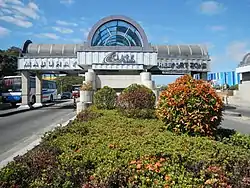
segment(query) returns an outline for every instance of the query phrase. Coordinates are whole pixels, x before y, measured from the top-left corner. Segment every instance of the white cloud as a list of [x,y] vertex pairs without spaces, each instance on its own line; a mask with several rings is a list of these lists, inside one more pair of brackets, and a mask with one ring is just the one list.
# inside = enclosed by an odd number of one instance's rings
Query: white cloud
[[19,18],[16,18],[12,16],[0,16],[0,20],[2,20],[16,25],[21,27],[26,28],[32,27],[33,24],[29,21],[26,21]]
[[88,28],[83,28],[79,30],[82,32],[83,32],[84,39],[86,39],[87,38],[89,33],[91,29],[90,27]]
[[43,38],[47,38],[51,39],[56,40],[60,38],[61,37],[53,33],[41,33],[34,36],[37,36],[35,37]]
[[0,26],[0,37],[3,37],[9,34],[11,31],[8,29]]
[[59,20],[58,21],[57,19],[56,24],[64,26],[79,26],[77,25],[79,24],[70,22]]
[[212,31],[222,31],[226,29],[226,27],[222,25],[216,25],[212,26],[209,26],[209,29]]
[[20,0],[0,0],[0,8],[1,6],[3,7],[1,10],[2,14],[0,16],[0,20],[14,24],[21,27],[27,28],[32,27],[32,20],[37,20],[40,18],[42,19],[40,15],[42,13],[39,9],[38,5],[33,2],[30,2],[26,4],[22,3],[24,2]]
[[247,53],[250,52],[250,41],[234,41],[230,43],[226,46],[226,47],[222,53],[211,56],[212,67],[216,70],[214,71],[219,71],[223,70],[226,71],[234,70],[242,60]]
[[210,42],[206,42],[204,43],[205,47],[209,50],[208,51],[214,48],[216,46],[212,43]]
[[226,51],[226,55],[236,61],[240,62],[243,58],[246,53],[250,52],[250,43],[245,41],[235,41],[231,43],[227,46]]
[[83,43],[83,39],[78,38],[74,38],[69,41],[72,41],[74,43]]
[[34,2],[30,2],[29,4],[28,2],[28,7],[31,9],[38,11],[39,11],[38,4],[37,6]]
[[224,5],[223,4],[216,1],[211,0],[209,1],[205,1],[200,4],[200,10],[203,14],[212,15],[217,14],[222,12],[226,9]]
[[23,2],[22,2],[19,0],[5,0],[6,3],[14,4],[19,5],[24,5]]
[[67,34],[75,32],[72,30],[72,29],[60,27],[52,27],[52,29],[61,33]]
[[67,5],[70,5],[74,3],[76,1],[72,0],[60,0],[60,3]]
[[13,9],[18,11],[20,14],[33,19],[39,19],[38,8],[36,4],[30,2],[27,6],[28,7],[18,6],[12,6]]
[[12,14],[12,11],[9,9],[4,8],[0,10],[5,14]]

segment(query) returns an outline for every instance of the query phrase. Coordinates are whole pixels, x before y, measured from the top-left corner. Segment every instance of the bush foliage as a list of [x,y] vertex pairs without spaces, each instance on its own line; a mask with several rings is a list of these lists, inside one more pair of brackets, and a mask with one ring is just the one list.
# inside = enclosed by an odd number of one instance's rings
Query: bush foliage
[[120,112],[124,115],[128,117],[141,118],[150,118],[154,116],[154,112],[155,102],[156,98],[152,90],[143,85],[136,84],[132,84],[123,90],[121,94],[118,96],[117,105],[118,108]]
[[194,79],[189,75],[184,75],[176,80],[174,83],[170,84],[166,90],[161,93],[158,103],[156,111],[157,117],[162,120],[166,123],[168,129],[177,133],[187,133],[193,135],[213,136],[222,119],[222,113],[223,105],[222,101],[215,91],[208,82],[202,80],[198,80]]
[[117,97],[116,92],[114,89],[107,86],[104,86],[104,87],[97,91],[94,95],[94,102],[95,106],[99,109],[109,109],[107,110],[113,109],[115,108],[116,100]]
[[155,119],[133,119],[122,116],[114,110],[97,110],[93,108],[81,113],[76,120],[67,126],[58,128],[56,131],[47,135],[40,145],[23,156],[15,158],[14,162],[9,163],[7,166],[0,170],[0,187],[6,188],[13,187],[25,188],[30,187],[42,188],[51,187],[61,187],[65,188],[76,187],[92,188],[133,187],[245,187],[250,187],[250,176],[248,172],[250,167],[249,136],[244,136],[234,135],[220,142],[204,137],[190,137],[186,135],[177,135],[166,130],[165,125],[162,121]]

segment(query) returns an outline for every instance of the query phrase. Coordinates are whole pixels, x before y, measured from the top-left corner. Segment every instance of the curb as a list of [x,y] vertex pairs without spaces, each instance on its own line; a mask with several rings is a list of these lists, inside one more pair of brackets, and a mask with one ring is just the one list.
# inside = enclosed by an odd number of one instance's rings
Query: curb
[[7,116],[16,114],[32,110],[41,109],[39,108],[47,107],[55,105],[55,103],[51,103],[53,104],[45,104],[39,107],[32,107],[25,109],[16,109],[12,111],[4,113],[0,113],[0,117],[6,117]]
[[229,111],[224,111],[223,114],[224,115],[236,117],[240,117],[243,115],[241,113]]

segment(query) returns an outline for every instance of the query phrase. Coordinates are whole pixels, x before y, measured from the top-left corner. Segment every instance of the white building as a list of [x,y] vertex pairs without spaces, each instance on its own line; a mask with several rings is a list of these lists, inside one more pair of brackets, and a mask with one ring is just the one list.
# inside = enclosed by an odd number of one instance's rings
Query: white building
[[239,73],[240,75],[240,79],[239,90],[237,91],[235,91],[234,96],[230,99],[229,103],[241,104],[250,106],[249,103],[250,105],[250,53],[249,53],[245,55],[243,59],[240,63],[236,69],[236,73]]
[[[82,44],[35,44],[29,40],[24,43],[22,56],[18,59],[18,68],[22,73],[23,78],[22,93],[22,104],[25,105],[29,104],[28,89],[27,85],[30,71],[38,74],[45,73],[67,73],[71,74],[76,73],[85,73],[86,80],[91,82],[94,89],[99,89],[106,85],[115,88],[118,92],[133,83],[138,83],[143,84],[154,90],[155,86],[150,75],[189,74],[199,74],[201,79],[207,79],[207,74],[210,70],[210,58],[206,47],[198,44],[190,45],[153,45],[149,43],[146,35],[142,27],[136,21],[124,16],[109,16],[98,21],[92,28],[88,36],[87,41]],[[36,103],[41,104],[41,95],[37,94],[41,92],[41,87],[37,86],[37,92]],[[37,76],[37,84],[40,84],[40,76]]]

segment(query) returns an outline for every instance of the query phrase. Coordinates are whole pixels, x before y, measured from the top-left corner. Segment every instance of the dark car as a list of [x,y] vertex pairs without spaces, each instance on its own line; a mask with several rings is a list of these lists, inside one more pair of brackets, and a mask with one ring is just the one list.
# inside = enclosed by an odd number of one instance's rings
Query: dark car
[[61,99],[71,99],[72,97],[72,93],[70,92],[63,92],[61,96]]

